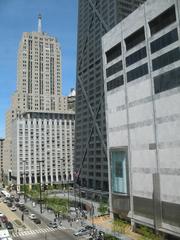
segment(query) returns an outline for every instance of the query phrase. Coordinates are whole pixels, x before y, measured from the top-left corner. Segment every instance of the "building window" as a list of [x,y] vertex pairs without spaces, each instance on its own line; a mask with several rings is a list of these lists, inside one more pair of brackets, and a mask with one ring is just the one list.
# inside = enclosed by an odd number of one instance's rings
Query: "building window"
[[108,82],[107,83],[107,91],[109,91],[120,86],[124,84],[123,75],[120,76]]
[[107,62],[108,63],[121,55],[121,43],[119,43],[112,48],[106,52],[106,56]]
[[141,28],[135,32],[125,39],[126,46],[126,50],[128,50],[132,48],[145,40],[145,38],[144,27]]
[[140,49],[127,57],[126,58],[126,66],[129,66],[133,64],[146,57],[147,55],[146,51],[146,47],[144,47]]
[[161,37],[157,39],[152,42],[151,43],[151,53],[153,53],[173,43],[178,40],[178,36],[177,29],[175,29],[171,31]]
[[122,193],[127,194],[128,190],[127,171],[127,153],[125,150],[117,149],[116,150],[112,150],[110,151],[111,161],[111,176],[112,188],[112,192],[117,193]]
[[177,68],[162,74],[154,78],[154,88],[155,93],[159,93],[167,90],[175,88],[180,86],[180,67],[178,68]]
[[106,69],[106,76],[108,77],[122,70],[122,61],[120,61],[116,63],[110,67]]
[[149,22],[150,32],[151,30],[151,35],[153,35],[164,28],[168,26],[174,22],[176,21],[175,7],[174,5],[168,9],[155,18],[151,21]]
[[147,63],[144,64],[128,72],[127,73],[127,82],[129,82],[141,77],[147,74],[148,74],[148,67]]
[[153,71],[154,71],[165,66],[170,64],[174,62],[179,60],[180,58],[180,48],[178,48],[180,47],[176,48],[156,58],[152,60]]

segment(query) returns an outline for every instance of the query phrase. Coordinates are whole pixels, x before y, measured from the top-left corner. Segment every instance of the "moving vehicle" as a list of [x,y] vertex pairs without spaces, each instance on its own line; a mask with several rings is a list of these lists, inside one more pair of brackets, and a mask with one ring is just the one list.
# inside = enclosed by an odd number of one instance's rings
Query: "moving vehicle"
[[57,228],[58,226],[56,222],[49,222],[48,226],[53,228]]
[[11,211],[16,211],[18,209],[14,206],[12,206],[11,209]]
[[35,221],[34,222],[37,224],[41,224],[41,220],[37,218],[33,220]]
[[72,234],[75,236],[81,236],[89,234],[89,230],[88,230],[84,228],[81,229],[76,232]]
[[29,217],[32,221],[33,220],[37,219],[37,218],[35,214],[30,214]]
[[12,207],[12,205],[13,207],[12,202],[7,202],[7,206],[10,207]]

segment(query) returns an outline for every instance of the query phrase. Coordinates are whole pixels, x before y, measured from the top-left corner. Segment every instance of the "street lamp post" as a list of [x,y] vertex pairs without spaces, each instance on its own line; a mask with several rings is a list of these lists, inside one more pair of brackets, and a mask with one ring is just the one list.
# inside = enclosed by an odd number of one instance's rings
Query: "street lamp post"
[[36,161],[39,163],[39,174],[40,178],[39,182],[40,186],[39,190],[40,192],[40,212],[42,215],[42,195],[41,182],[41,164],[40,163],[44,162],[42,160],[38,160],[40,161]]

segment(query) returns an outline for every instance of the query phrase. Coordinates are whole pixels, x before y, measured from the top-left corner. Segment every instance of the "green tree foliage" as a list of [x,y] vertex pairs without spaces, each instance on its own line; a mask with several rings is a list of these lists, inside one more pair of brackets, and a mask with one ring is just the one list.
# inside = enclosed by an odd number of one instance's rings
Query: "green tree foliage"
[[108,210],[108,206],[107,203],[101,202],[99,206],[98,211],[101,215],[107,214]]

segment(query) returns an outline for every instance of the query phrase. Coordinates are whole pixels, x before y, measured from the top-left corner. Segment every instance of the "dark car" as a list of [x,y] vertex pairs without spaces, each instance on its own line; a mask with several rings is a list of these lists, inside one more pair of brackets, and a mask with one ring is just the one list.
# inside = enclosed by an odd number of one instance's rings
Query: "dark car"
[[24,205],[20,205],[19,208],[19,210],[23,212],[25,210],[25,206]]
[[13,228],[13,224],[10,222],[6,222],[5,225],[8,230],[14,229]]
[[17,201],[15,204],[16,207],[19,207],[20,205]]
[[37,224],[41,224],[41,220],[37,218],[33,220],[35,221],[34,222]]
[[19,202],[19,198],[16,197],[14,200],[16,201],[14,202]]
[[88,230],[94,229],[94,226],[88,225],[87,224],[84,228]]
[[29,210],[25,208],[23,212],[25,212],[23,213],[28,215],[29,214]]
[[7,206],[10,207],[12,207],[12,205],[13,207],[12,202],[7,202]]

